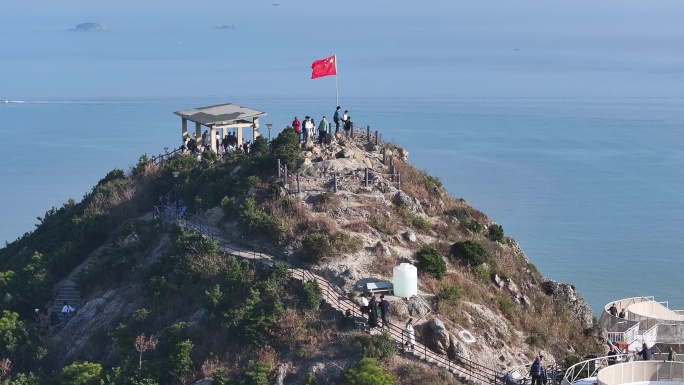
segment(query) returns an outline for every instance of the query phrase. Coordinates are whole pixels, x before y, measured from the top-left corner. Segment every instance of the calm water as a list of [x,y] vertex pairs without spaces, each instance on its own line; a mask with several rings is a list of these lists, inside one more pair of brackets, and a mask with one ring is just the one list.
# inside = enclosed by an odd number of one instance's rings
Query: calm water
[[[668,2],[611,1],[597,5],[590,2],[549,5],[538,0],[494,7],[434,2],[418,9],[401,3],[389,9],[352,0],[342,7],[310,1],[274,6],[269,3],[199,1],[196,8],[182,10],[145,4],[131,16],[112,6],[76,1],[35,12],[30,5],[16,3],[0,15],[0,98],[18,103],[0,103],[0,133],[5,140],[0,161],[0,211],[0,240],[10,241],[35,227],[36,217],[71,198],[78,200],[112,168],[129,169],[142,153],[155,154],[177,145],[181,123],[172,111],[230,101],[269,113],[264,122],[274,123],[273,136],[295,116],[332,114],[335,104],[335,77],[309,80],[312,60],[338,54],[340,104],[349,110],[356,123],[370,126],[409,150],[411,162],[439,177],[453,195],[464,198],[504,227],[506,234],[515,238],[546,277],[575,284],[595,311],[614,299],[650,294],[676,308],[684,308],[684,293],[676,289],[684,270],[679,264],[684,243],[679,221],[684,215],[684,111],[682,31],[677,15],[684,11],[684,4]],[[100,33],[66,32],[81,22],[101,22],[110,29]],[[324,27],[324,21],[344,12],[350,15],[342,30]],[[211,29],[216,23],[236,26],[230,30]],[[251,18],[235,17],[236,11],[256,15]]]

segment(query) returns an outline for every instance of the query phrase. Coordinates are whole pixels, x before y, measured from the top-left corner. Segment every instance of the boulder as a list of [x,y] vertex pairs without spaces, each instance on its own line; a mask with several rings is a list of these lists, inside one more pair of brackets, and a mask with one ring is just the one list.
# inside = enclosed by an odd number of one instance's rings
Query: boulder
[[215,207],[206,211],[204,215],[205,218],[210,225],[213,226],[217,227],[223,219],[225,215],[222,208],[220,207]]
[[412,231],[410,230],[408,230],[402,234],[403,238],[408,241],[411,242],[416,242],[417,238],[416,234]]
[[500,289],[504,287],[504,281],[497,275],[499,274],[493,274],[492,276],[492,280],[495,285]]
[[348,148],[343,148],[343,149],[336,153],[335,157],[339,159],[342,158],[354,158],[357,156],[356,155],[352,149]]
[[394,197],[394,203],[398,205],[404,205],[408,207],[410,211],[415,212],[422,212],[422,206],[418,200],[410,196],[402,191],[398,191]]
[[574,285],[559,282],[549,279],[545,279],[541,285],[544,293],[556,299],[567,303],[575,316],[585,327],[591,327],[593,322],[593,313],[588,304],[575,289]]

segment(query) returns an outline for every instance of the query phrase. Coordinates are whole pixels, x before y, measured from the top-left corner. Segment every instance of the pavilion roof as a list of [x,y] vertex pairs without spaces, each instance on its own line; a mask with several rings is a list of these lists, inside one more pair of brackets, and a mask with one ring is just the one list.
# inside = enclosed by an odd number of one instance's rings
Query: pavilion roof
[[173,112],[175,114],[193,122],[199,123],[206,126],[229,124],[233,122],[240,121],[266,115],[266,113],[234,104],[228,103],[224,104],[197,108]]

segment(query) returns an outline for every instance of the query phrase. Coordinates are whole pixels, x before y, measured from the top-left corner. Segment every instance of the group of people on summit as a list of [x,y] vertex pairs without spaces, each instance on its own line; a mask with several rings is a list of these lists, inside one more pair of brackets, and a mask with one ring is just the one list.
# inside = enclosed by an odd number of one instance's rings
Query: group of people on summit
[[[305,143],[310,140],[315,141],[317,136],[319,145],[330,144],[332,140],[332,135],[331,124],[327,121],[327,117],[323,116],[321,121],[316,125],[314,118],[309,116],[305,116],[303,124],[296,116],[292,123],[292,127],[297,134],[300,135],[300,142]],[[347,138],[352,136],[353,124],[348,110],[345,110],[343,114],[340,113],[341,107],[338,105],[332,119],[335,124],[335,133],[339,133],[341,124]]]

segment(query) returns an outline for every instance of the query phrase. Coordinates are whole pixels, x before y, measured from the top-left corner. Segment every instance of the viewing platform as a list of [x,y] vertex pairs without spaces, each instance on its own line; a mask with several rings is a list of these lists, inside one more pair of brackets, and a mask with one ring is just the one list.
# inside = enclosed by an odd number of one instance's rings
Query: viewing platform
[[[626,349],[631,352],[635,351],[645,343],[649,347],[656,345],[680,345],[684,340],[684,310],[672,310],[668,308],[668,303],[655,301],[653,297],[634,297],[611,302],[605,306],[598,323],[607,333],[607,339],[622,349]],[[617,309],[618,315],[611,314],[610,309],[613,303]],[[620,317],[620,313],[625,313]]]

